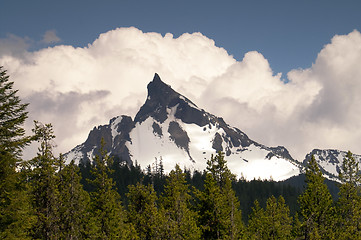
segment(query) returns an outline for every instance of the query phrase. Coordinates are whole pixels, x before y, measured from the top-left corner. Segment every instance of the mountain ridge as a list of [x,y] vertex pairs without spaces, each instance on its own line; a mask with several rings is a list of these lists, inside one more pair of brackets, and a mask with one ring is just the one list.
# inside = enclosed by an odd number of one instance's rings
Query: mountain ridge
[[99,153],[101,137],[105,140],[105,150],[119,161],[124,161],[128,164],[138,163],[144,169],[156,160],[162,159],[166,171],[170,171],[177,164],[187,168],[203,170],[206,166],[206,161],[211,155],[219,151],[225,152],[229,168],[240,177],[250,180],[254,178],[281,180],[300,174],[304,169],[307,158],[302,162],[295,160],[284,146],[268,147],[252,140],[243,132],[237,128],[229,126],[223,119],[203,110],[186,97],[177,92],[161,80],[156,72],[153,79],[147,86],[148,93],[145,103],[141,106],[134,119],[130,116],[122,115],[112,118],[107,125],[101,125],[91,130],[86,141],[68,152],[65,156],[68,162],[73,159],[77,162],[92,160],[95,154]]

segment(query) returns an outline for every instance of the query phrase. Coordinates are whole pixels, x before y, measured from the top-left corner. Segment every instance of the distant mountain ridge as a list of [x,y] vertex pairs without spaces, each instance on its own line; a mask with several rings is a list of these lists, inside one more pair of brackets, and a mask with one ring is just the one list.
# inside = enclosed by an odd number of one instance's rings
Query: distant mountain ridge
[[303,171],[303,163],[293,159],[287,149],[281,146],[275,147],[268,147],[252,140],[243,132],[237,128],[231,127],[221,118],[213,115],[199,108],[189,99],[175,91],[161,80],[157,73],[147,87],[148,91],[147,99],[136,115],[134,120],[129,116],[122,115],[111,119],[108,124],[95,127],[90,132],[86,141],[65,154],[67,161],[75,160],[76,162],[92,160],[95,154],[99,153],[101,137],[106,141],[105,148],[109,154],[122,161],[132,164],[136,162],[144,169],[158,160],[162,160],[166,172],[170,171],[177,163],[184,167],[202,170],[206,168],[206,162],[211,155],[219,151],[225,152],[228,165],[232,172],[248,180],[256,178],[266,179],[283,180],[299,174]]
[[[320,168],[324,175],[326,175],[329,179],[336,180],[337,180],[339,171],[341,170],[342,163],[347,154],[347,151],[342,151],[334,149],[315,149],[306,155],[306,156],[302,164],[306,164],[313,154]],[[360,163],[361,163],[361,155],[353,154],[354,159]]]

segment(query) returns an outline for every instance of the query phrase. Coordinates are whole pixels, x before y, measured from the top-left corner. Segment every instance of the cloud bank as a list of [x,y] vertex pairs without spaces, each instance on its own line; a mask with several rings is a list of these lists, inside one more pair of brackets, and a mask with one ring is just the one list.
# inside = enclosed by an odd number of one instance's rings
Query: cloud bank
[[[268,146],[285,145],[296,159],[301,160],[313,148],[336,148],[361,153],[360,145],[361,139],[361,69],[358,65],[361,61],[361,34],[356,30],[346,35],[335,36],[319,53],[315,62],[309,69],[294,69],[287,74],[289,82],[285,83],[280,73],[273,73],[268,61],[261,53],[255,51],[246,53],[242,61],[237,61],[222,48],[216,46],[214,41],[199,33],[190,34],[186,33],[175,39],[172,34],[145,33],[135,28],[119,28],[100,35],[94,42],[83,48],[61,45],[31,52],[24,51],[20,56],[18,52],[3,49],[7,39],[0,39],[0,65],[4,66],[25,102],[29,102],[29,120],[25,128],[31,129],[33,119],[54,124],[58,152],[66,152],[78,144],[84,142],[89,132],[94,126],[107,123],[111,117],[123,114],[134,116],[146,99],[146,86],[156,71],[164,81],[207,111],[223,117],[230,124],[237,127],[249,135],[253,139]],[[18,39],[20,45],[26,44]]]

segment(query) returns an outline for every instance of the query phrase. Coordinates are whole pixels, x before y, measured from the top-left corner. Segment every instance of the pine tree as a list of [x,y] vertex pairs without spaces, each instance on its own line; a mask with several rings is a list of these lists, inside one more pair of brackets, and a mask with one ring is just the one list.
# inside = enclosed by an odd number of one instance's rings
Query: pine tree
[[300,214],[302,218],[302,234],[305,239],[325,239],[332,238],[333,230],[332,232],[333,222],[332,216],[334,211],[332,198],[327,187],[324,182],[324,178],[319,168],[314,156],[312,156],[308,163],[306,170],[306,182],[307,186],[303,194],[299,197],[300,209]]
[[59,216],[60,238],[65,239],[84,239],[86,235],[86,231],[89,220],[89,207],[90,201],[89,194],[84,190],[80,182],[81,178],[79,174],[79,167],[75,165],[73,160],[69,165],[64,166],[63,160],[61,156],[59,159],[60,163],[59,178],[59,199],[60,203]]
[[89,237],[92,239],[124,239],[127,233],[124,221],[124,213],[121,204],[120,196],[114,188],[115,185],[110,176],[113,172],[109,169],[112,163],[112,158],[109,157],[104,149],[105,143],[103,138],[101,144],[100,155],[95,156],[94,162],[94,166],[92,173],[95,179],[90,181],[94,187],[95,191],[91,193],[92,209],[92,213],[91,222],[89,228]]
[[292,227],[292,231],[291,233],[293,238],[295,239],[299,239],[298,237],[303,235],[302,228],[302,224],[300,220],[298,212],[296,212],[294,216],[293,226]]
[[284,198],[281,196],[277,199],[272,195],[267,201],[266,205],[266,209],[264,210],[259,206],[258,201],[255,201],[255,207],[251,209],[254,210],[253,211],[250,217],[248,227],[248,233],[251,237],[251,239],[291,239],[292,219],[289,214],[289,208],[286,206]]
[[264,209],[260,207],[258,200],[254,200],[254,207],[252,207],[252,211],[249,217],[247,228],[247,234],[248,238],[246,239],[265,239],[265,231],[266,233],[268,227],[268,223],[266,222],[265,213]]
[[[17,96],[18,90],[13,90],[13,86],[14,82],[9,81],[9,77],[4,69],[3,71],[0,65],[0,140],[1,152],[5,151],[16,158],[12,160],[20,161],[19,157],[24,147],[29,144],[32,139],[33,138],[24,136],[25,132],[23,125],[27,117],[28,112],[26,112],[27,104],[22,104],[20,98]],[[9,162],[9,167],[14,168],[17,162],[11,161],[13,162]]]
[[17,95],[18,91],[13,89],[14,82],[10,81],[8,76],[2,66],[0,66],[0,238],[8,239],[17,238],[26,239],[30,229],[34,221],[32,214],[30,202],[26,190],[27,188],[25,182],[23,182],[17,169],[21,161],[21,154],[24,147],[30,143],[31,137],[25,136],[25,132],[23,125],[27,117],[26,109],[29,104],[22,104],[20,99]]
[[154,187],[154,177],[152,171],[151,165],[148,165],[146,169],[146,172],[143,183],[146,184],[152,184]]
[[216,182],[218,186],[222,188],[226,186],[227,184],[228,183],[235,179],[235,177],[228,168],[226,160],[224,158],[224,153],[222,152],[217,152],[219,153],[215,156],[214,157],[212,153],[211,159],[207,161],[207,168],[206,166],[207,171],[213,178]]
[[163,227],[165,224],[165,218],[158,212],[157,205],[157,196],[151,183],[146,186],[140,183],[136,183],[138,184],[129,186],[129,193],[127,194],[128,200],[128,207],[127,218],[132,230],[135,229],[136,233],[136,238],[149,240],[152,239],[166,239],[166,235]]
[[165,178],[164,177],[164,171],[163,160],[161,156],[159,160],[158,172],[161,179]]
[[51,124],[46,124],[44,125],[35,121],[35,128],[32,130],[35,134],[37,141],[40,142],[39,152],[35,158],[31,160],[33,170],[31,174],[31,184],[34,208],[37,218],[37,220],[33,230],[35,238],[46,239],[59,239],[59,195],[58,186],[59,182],[56,173],[58,171],[57,160],[53,155],[52,149],[54,145],[53,140],[55,137]]
[[167,219],[166,223],[167,227],[166,227],[168,234],[167,239],[200,239],[201,232],[196,223],[197,217],[196,213],[191,209],[191,198],[189,186],[186,182],[185,175],[180,168],[179,165],[176,165],[175,169],[170,172],[165,188],[164,195],[161,200],[164,209],[164,213]]
[[337,235],[338,233],[337,239],[361,239],[361,199],[360,195],[361,173],[357,162],[350,151],[349,151],[343,161],[341,169],[339,176],[341,183],[338,202],[337,203],[338,228]]
[[281,196],[277,199],[273,196],[272,196],[267,200],[266,213],[267,219],[271,224],[271,228],[269,229],[269,233],[270,239],[290,239],[291,235],[292,225],[292,218],[290,215],[290,211],[288,207],[289,206],[286,206],[284,198]]
[[232,180],[234,179],[234,175],[229,170],[226,164],[223,153],[219,152],[215,157],[211,156],[211,159],[207,163],[207,170],[206,179],[204,185],[204,191],[197,194],[199,201],[200,221],[202,230],[203,238],[210,239],[238,239],[243,231],[243,224],[241,218],[241,213],[239,209],[239,203],[232,188]]

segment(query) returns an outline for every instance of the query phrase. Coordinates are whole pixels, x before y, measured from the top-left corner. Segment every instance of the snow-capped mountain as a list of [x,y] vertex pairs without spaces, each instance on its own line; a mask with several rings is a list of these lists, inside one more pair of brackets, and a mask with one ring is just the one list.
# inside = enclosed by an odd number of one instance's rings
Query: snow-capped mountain
[[[313,149],[310,153],[306,155],[305,160],[304,159],[303,163],[305,166],[313,154],[313,156],[314,156],[317,163],[318,163],[321,170],[326,177],[332,180],[337,180],[339,172],[341,168],[343,161],[347,154],[347,152],[333,149],[327,149],[323,150],[317,149]],[[361,155],[353,154],[354,159],[357,161],[361,164]]]
[[77,162],[91,160],[99,151],[101,137],[106,141],[105,149],[113,156],[130,164],[137,162],[143,169],[157,161],[162,160],[165,171],[168,172],[173,169],[176,163],[191,169],[205,169],[207,160],[214,154],[219,151],[225,152],[227,163],[233,173],[248,180],[256,178],[266,179],[283,180],[300,173],[301,163],[295,161],[284,147],[267,147],[252,140],[244,133],[238,129],[230,126],[221,118],[213,115],[196,106],[192,101],[175,91],[161,80],[156,73],[154,79],[148,85],[148,94],[146,102],[140,109],[133,120],[128,116],[119,116],[110,120],[109,124],[96,127],[90,132],[86,141],[69,152],[65,156],[68,162],[73,159]]

